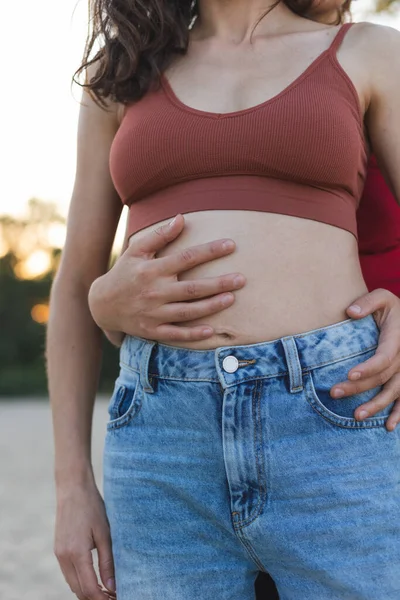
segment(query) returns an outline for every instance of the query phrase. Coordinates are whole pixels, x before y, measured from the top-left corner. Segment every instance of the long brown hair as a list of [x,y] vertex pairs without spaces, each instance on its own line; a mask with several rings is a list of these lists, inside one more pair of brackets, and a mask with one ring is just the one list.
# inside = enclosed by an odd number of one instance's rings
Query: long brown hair
[[[159,80],[160,73],[169,65],[175,55],[186,53],[188,47],[190,27],[198,14],[198,0],[89,0],[89,29],[81,65],[73,75],[73,82],[87,88],[93,99],[103,106],[106,98],[124,104],[138,100]],[[278,0],[262,16],[257,22],[253,30],[266,15],[282,1],[295,13],[307,18],[314,0]],[[95,76],[82,84],[75,78],[93,64],[96,68]],[[338,12],[337,20],[332,25],[341,24],[352,0],[346,0]],[[90,57],[95,46],[100,46],[95,55]]]

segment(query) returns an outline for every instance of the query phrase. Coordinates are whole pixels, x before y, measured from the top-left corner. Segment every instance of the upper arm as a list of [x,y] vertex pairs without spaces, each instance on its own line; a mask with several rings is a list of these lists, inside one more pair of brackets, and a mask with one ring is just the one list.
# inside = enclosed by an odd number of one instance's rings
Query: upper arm
[[370,72],[369,89],[369,105],[366,114],[366,122],[373,152],[377,158],[379,166],[390,188],[398,203],[400,203],[400,32],[390,27],[378,26],[370,26],[368,39]]
[[122,203],[112,183],[109,168],[109,156],[110,148],[118,127],[119,106],[109,102],[107,111],[96,104],[84,88],[82,95],[82,101],[79,115],[77,141],[77,159],[75,179],[68,215],[66,242],[63,251],[58,277],[66,277],[89,287],[94,279],[104,273],[107,269],[115,234],[122,209]]

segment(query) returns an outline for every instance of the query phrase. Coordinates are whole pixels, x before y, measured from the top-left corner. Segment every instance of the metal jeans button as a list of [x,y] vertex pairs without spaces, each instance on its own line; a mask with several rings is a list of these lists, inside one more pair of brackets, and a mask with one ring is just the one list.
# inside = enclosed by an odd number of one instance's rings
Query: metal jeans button
[[222,365],[224,370],[228,373],[233,373],[238,369],[239,365],[239,363],[236,357],[232,356],[228,356],[224,358]]

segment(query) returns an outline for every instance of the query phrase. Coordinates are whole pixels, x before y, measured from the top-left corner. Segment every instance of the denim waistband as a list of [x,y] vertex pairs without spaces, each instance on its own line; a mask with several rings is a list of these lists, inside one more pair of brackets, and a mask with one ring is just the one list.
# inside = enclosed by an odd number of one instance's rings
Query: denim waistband
[[309,370],[342,360],[376,348],[378,341],[379,331],[372,315],[359,320],[348,320],[301,334],[283,337],[276,340],[246,345],[224,346],[208,350],[196,350],[167,345],[133,336],[126,336],[120,350],[120,364],[138,372],[144,389],[148,392],[153,392],[151,381],[153,377],[178,380],[220,382],[224,389],[244,381],[281,376],[289,374],[291,392],[301,391],[302,387],[302,374]]

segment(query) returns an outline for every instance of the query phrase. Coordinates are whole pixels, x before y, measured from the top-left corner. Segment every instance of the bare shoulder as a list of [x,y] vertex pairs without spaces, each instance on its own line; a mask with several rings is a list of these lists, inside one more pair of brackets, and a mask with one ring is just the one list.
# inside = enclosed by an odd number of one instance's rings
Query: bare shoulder
[[359,22],[353,24],[346,37],[345,50],[346,58],[352,78],[358,85],[363,106],[367,110],[373,98],[379,96],[386,90],[392,89],[396,82],[400,82],[400,31],[392,27],[365,22]]
[[351,34],[352,40],[354,44],[354,49],[360,52],[360,58],[371,60],[371,65],[382,64],[387,66],[387,61],[399,63],[400,59],[400,31],[395,28],[389,26],[365,22],[353,23]]
[[[118,128],[121,119],[123,106],[119,103],[113,101],[109,98],[103,98],[101,102],[96,100],[87,87],[83,88],[81,103],[81,108],[90,112],[93,117],[99,122],[114,129],[114,130]],[[92,63],[84,70],[84,79],[86,84],[92,80],[96,75],[98,71],[98,64]]]

